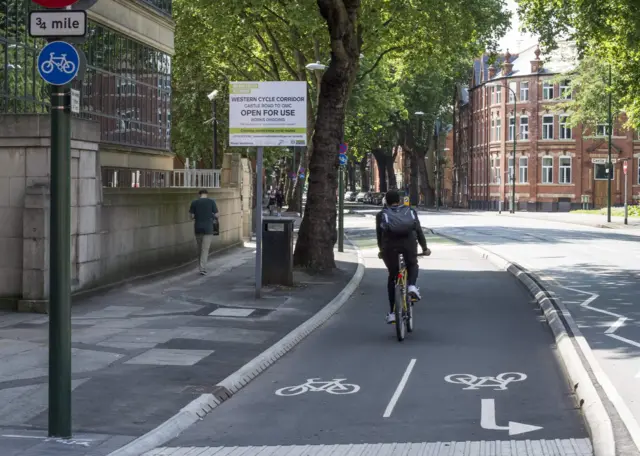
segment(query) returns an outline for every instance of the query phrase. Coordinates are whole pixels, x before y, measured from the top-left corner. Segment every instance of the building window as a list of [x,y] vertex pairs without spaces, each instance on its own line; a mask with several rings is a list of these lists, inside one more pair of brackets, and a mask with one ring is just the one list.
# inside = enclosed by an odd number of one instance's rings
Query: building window
[[496,88],[495,86],[496,92],[496,103],[501,103],[502,87],[503,86],[497,86]]
[[570,81],[569,80],[565,80],[560,83],[560,97],[565,100],[570,100],[572,97],[570,85]]
[[512,103],[513,103],[515,99],[515,95],[513,94],[517,93],[517,83],[515,82],[510,82],[509,85],[510,90],[509,91],[509,102]]
[[490,96],[491,104],[495,103],[495,88],[496,87],[492,86],[490,88]]
[[559,158],[559,182],[563,184],[571,184],[571,157],[564,156]]
[[528,158],[526,157],[520,157],[519,160],[519,182],[522,183],[527,183],[528,181]]
[[500,158],[495,158],[493,161],[493,166],[491,172],[492,174],[491,179],[493,183],[498,184],[500,183]]
[[568,125],[567,127],[568,116],[564,115],[563,116],[559,116],[559,135],[560,139],[572,139],[572,130]]
[[501,120],[502,119],[498,118],[496,120],[496,130],[495,128],[496,141],[501,141]]
[[491,139],[492,141],[496,141],[497,139],[495,136],[495,119],[492,119],[491,122]]
[[554,98],[554,87],[552,82],[545,81],[544,83],[543,81],[543,99],[546,100],[550,100]]
[[637,172],[637,184],[640,185],[640,158],[638,158],[637,163],[638,161]]
[[151,5],[157,9],[161,11],[170,15],[171,15],[172,11],[172,0],[142,0],[143,2]]
[[605,122],[605,124],[598,124],[596,127],[596,136],[607,136],[608,134],[608,126]]
[[519,134],[520,140],[528,140],[529,138],[529,129],[528,116],[521,116],[520,119],[520,127]]
[[553,139],[554,137],[553,130],[554,116],[552,115],[545,115],[542,119],[542,139]]
[[[597,180],[607,180],[608,178],[607,168],[607,164],[605,163],[595,163],[594,166],[594,179]],[[611,179],[614,180],[616,174],[612,174]]]
[[544,156],[542,160],[542,183],[546,183],[549,184],[553,183],[553,157]]
[[521,82],[520,85],[520,100],[523,101],[528,101],[529,97],[529,83],[527,82]]
[[510,141],[514,141],[515,131],[516,121],[515,116],[511,116],[509,119],[509,123],[508,138]]
[[[83,80],[73,81],[72,87],[80,91],[80,112],[76,116],[100,123],[101,141],[145,148],[166,150],[170,149],[171,110],[171,57],[115,31],[90,21],[87,27],[87,40],[80,47],[86,56],[87,64]],[[39,76],[36,70],[38,53],[45,44],[45,40],[26,38],[24,28],[29,11],[28,2],[9,0],[0,4],[0,13],[4,18],[0,23],[0,68],[0,79],[4,79],[0,85],[0,113],[45,113],[49,111],[49,88]],[[167,0],[154,0],[157,8],[170,7],[171,2]]]
[[511,156],[508,160],[508,172],[507,179],[510,184],[512,182],[512,178],[515,179],[514,170],[514,160]]

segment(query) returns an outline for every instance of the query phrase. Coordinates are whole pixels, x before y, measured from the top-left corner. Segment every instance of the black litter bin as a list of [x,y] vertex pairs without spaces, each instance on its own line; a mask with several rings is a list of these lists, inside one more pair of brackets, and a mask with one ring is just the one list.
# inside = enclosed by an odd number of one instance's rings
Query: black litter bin
[[262,262],[262,281],[263,285],[278,285],[293,286],[293,237],[294,219],[283,217],[263,217]]

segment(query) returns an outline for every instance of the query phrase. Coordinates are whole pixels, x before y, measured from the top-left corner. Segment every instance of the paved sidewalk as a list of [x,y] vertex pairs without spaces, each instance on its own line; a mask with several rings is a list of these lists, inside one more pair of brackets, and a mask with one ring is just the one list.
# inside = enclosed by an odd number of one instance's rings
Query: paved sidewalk
[[195,267],[174,276],[125,286],[102,295],[88,298],[74,305],[72,318],[73,376],[73,418],[74,440],[66,441],[45,438],[47,425],[47,392],[48,316],[29,314],[0,313],[0,443],[2,456],[105,455],[161,424],[189,402],[204,393],[216,393],[213,387],[322,308],[342,290],[352,277],[357,267],[357,256],[351,248],[336,254],[338,269],[333,274],[312,276],[300,271],[294,273],[295,287],[265,287],[263,300],[254,300],[254,248],[238,248],[209,262],[210,275],[203,277],[198,275]]

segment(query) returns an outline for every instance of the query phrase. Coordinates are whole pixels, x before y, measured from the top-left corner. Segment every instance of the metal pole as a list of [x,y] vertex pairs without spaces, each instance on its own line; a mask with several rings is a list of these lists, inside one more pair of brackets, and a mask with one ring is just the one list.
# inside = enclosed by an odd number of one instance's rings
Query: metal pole
[[516,161],[515,163],[516,155],[516,141],[517,136],[516,127],[516,115],[517,105],[516,94],[514,90],[508,87],[513,93],[514,97],[514,127],[513,150],[513,164],[511,176],[512,187],[511,198],[512,201],[510,213],[515,213],[515,179]]
[[256,245],[255,280],[255,296],[257,300],[261,297],[262,279],[262,231],[263,227],[262,220],[263,210],[262,206],[263,202],[263,147],[257,147],[256,170],[256,181],[257,201],[255,210],[256,228]]
[[217,156],[217,129],[216,106],[216,98],[213,98],[212,105],[213,119],[212,123],[213,127],[213,150],[212,165],[212,169],[216,170]]
[[628,171],[624,176],[624,224],[627,225],[628,223],[628,200],[627,202],[628,194],[628,190],[627,186],[628,182]]
[[439,118],[436,122],[435,148],[436,183],[436,211],[439,211],[440,184],[439,173],[439,128],[440,130]]
[[609,86],[608,109],[608,122],[609,126],[608,137],[608,173],[607,180],[608,178],[607,197],[607,221],[611,223],[611,215],[612,193],[612,177],[613,173],[612,160],[612,131],[613,127],[612,122],[612,112],[611,73],[611,65],[609,65]]
[[70,212],[71,197],[70,146],[70,85],[51,86],[51,144],[50,243],[49,275],[50,287],[49,322],[49,390],[48,433],[50,437],[70,438],[72,433],[71,428],[71,261],[71,248],[70,241],[71,235]]
[[338,251],[343,253],[344,249],[344,169],[343,165],[339,165],[339,193],[338,200],[339,204],[338,225]]

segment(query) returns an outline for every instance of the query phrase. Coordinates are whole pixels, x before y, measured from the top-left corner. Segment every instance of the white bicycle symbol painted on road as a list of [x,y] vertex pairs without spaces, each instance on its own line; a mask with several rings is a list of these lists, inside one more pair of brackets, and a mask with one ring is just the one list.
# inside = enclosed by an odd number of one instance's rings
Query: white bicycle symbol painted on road
[[468,386],[462,390],[477,390],[483,387],[489,387],[495,390],[508,390],[507,385],[512,382],[518,382],[526,379],[527,375],[523,373],[513,372],[500,373],[495,377],[488,376],[484,377],[478,377],[471,374],[452,374],[445,377],[445,381],[450,383],[467,385]]
[[309,392],[325,392],[336,395],[352,394],[358,392],[360,388],[358,385],[346,383],[342,383],[346,378],[335,379],[328,381],[322,381],[318,378],[312,378],[307,380],[304,384],[284,387],[275,391],[275,394],[281,396],[294,396]]
[[52,72],[56,68],[60,71],[67,74],[71,74],[75,72],[76,67],[74,63],[66,59],[67,54],[61,54],[60,57],[55,57],[55,53],[52,52],[48,61],[42,62],[41,69],[43,73],[48,74]]

